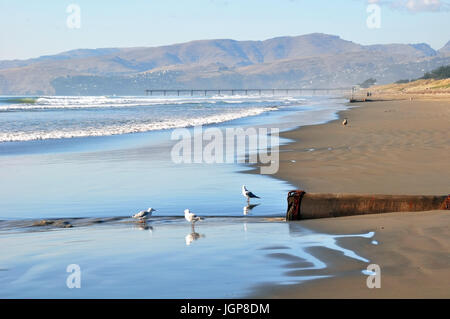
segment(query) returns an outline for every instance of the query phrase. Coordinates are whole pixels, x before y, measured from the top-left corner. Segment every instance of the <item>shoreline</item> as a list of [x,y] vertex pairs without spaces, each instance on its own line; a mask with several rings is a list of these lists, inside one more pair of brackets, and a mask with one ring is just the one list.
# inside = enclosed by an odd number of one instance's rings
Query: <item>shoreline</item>
[[[0,142],[0,163],[4,168],[5,184],[18,185],[17,177],[11,173],[14,169],[20,170],[24,180],[20,188],[23,193],[23,204],[18,205],[17,201],[7,200],[17,194],[4,186],[5,209],[0,219],[42,218],[106,217],[127,215],[150,206],[160,207],[160,214],[169,215],[177,214],[187,207],[192,208],[198,215],[225,214],[239,215],[243,213],[245,205],[239,192],[244,178],[247,185],[264,198],[264,204],[253,210],[260,215],[284,215],[284,192],[293,187],[287,183],[262,176],[240,175],[248,169],[247,165],[239,162],[237,157],[233,163],[207,165],[203,163],[174,163],[171,158],[171,150],[177,141],[172,140],[170,131],[149,132],[114,136],[64,140],[58,142],[40,141],[26,142],[22,145],[3,147]],[[314,123],[326,121],[335,117],[336,110],[342,109],[335,100],[329,103],[321,97],[311,99],[316,108],[309,106],[305,103],[286,108],[282,111],[267,112],[262,115],[244,118],[212,126],[221,129],[227,128],[248,127],[262,128],[275,126],[287,129],[293,127],[292,122]],[[211,205],[198,199],[194,190],[185,190],[179,182],[180,177],[189,180],[195,179],[197,187],[208,190],[210,198],[218,199],[227,206],[222,205],[211,211]],[[160,195],[160,188],[178,189],[184,193],[184,199],[180,206],[173,204],[168,192]],[[45,183],[63,200],[56,202],[48,190],[34,185],[41,185],[41,173],[44,169],[48,171]],[[220,193],[215,190],[215,177],[211,176],[213,172],[224,181]],[[118,187],[111,186],[110,179],[125,181]],[[83,189],[92,188],[97,191],[96,197]],[[62,185],[67,190],[60,192],[56,185]],[[153,181],[161,178],[159,187]],[[67,179],[73,179],[74,183],[66,184]],[[110,169],[115,172],[114,179],[110,174]],[[37,199],[38,193],[42,193],[41,199]],[[70,196],[71,192],[77,193],[77,196]],[[241,156],[240,152],[236,152],[234,156]],[[193,133],[193,128],[189,128],[189,132]],[[59,170],[59,174],[54,174],[55,170]],[[109,204],[113,200],[116,205]],[[31,199],[35,201],[31,206]]]
[[[243,236],[235,244],[235,248],[242,249],[242,255],[249,253],[241,245],[249,245],[248,238],[256,240],[248,247],[255,248],[255,243],[269,245],[261,250],[257,249],[252,258],[264,258],[264,269],[270,270],[276,280],[266,286],[264,276],[259,277],[250,296],[265,298],[326,298],[379,297],[383,298],[398,297],[448,297],[447,285],[441,286],[441,277],[450,278],[447,261],[450,254],[447,228],[449,215],[441,212],[421,213],[410,213],[406,223],[403,213],[347,217],[286,223],[279,218],[259,215],[257,210],[253,216],[236,216],[231,223],[217,223],[218,227],[231,227],[235,235]],[[55,236],[71,236],[82,233],[96,240],[96,236],[105,237],[105,250],[110,250],[109,238],[123,232],[132,239],[147,240],[155,233],[155,237],[149,244],[158,239],[163,230],[176,249],[181,249],[199,239],[194,245],[223,249],[230,260],[241,260],[234,253],[230,254],[229,233],[209,228],[217,222],[208,216],[206,223],[198,225],[198,232],[187,233],[191,228],[183,221],[182,216],[168,217],[169,223],[163,218],[156,218],[154,222],[143,228],[127,217],[104,217],[98,216],[68,220],[75,228],[55,231],[61,228],[72,228],[63,222],[69,218],[51,223],[33,226],[34,221],[18,221],[26,227],[20,229],[12,225],[12,232],[2,233],[6,238],[18,238],[22,240],[33,237],[45,238],[46,242],[53,245]],[[330,131],[353,133],[356,129],[359,147],[364,146],[364,135],[357,123],[364,123],[365,109],[374,107],[374,102],[361,107],[335,112],[336,116],[349,115],[350,125],[345,128],[341,127],[339,119],[320,124],[303,126],[282,132],[279,137],[292,140],[280,146],[281,167],[293,180],[282,179],[277,175],[268,176],[297,187],[302,186],[306,171],[296,172],[292,164],[300,163],[302,169],[314,170],[325,178],[321,167],[312,167],[307,165],[317,161],[330,162],[329,154],[337,151],[337,161],[348,164],[344,155],[350,151],[340,147],[328,149],[330,140],[324,132],[324,127]],[[368,266],[366,259],[380,264],[383,272],[383,285],[389,290],[369,290],[363,286],[366,276],[360,272]],[[262,186],[263,194],[259,193],[268,204],[279,195],[273,188],[264,190]],[[307,148],[313,137],[314,131],[321,133],[315,143],[321,141],[326,144],[311,151]],[[17,267],[6,262],[4,267],[20,275],[26,265],[19,260]],[[290,284],[315,275],[333,277]],[[309,267],[309,262],[317,260],[327,264],[325,268]],[[343,251],[355,253],[365,260],[343,257]],[[424,289],[418,291],[404,284],[402,280],[415,283]],[[75,247],[86,239],[73,237],[68,243]],[[138,250],[127,258],[149,258]],[[90,268],[97,262],[93,253],[88,264]],[[290,123],[306,120],[299,116],[290,119]],[[425,134],[424,144],[431,148],[429,136]],[[39,244],[41,254],[47,253],[47,248]],[[338,134],[330,134],[336,141],[340,141]],[[370,145],[375,146],[384,145],[382,140]],[[310,247],[310,239],[316,240],[316,246]],[[290,161],[293,154],[298,157],[295,163]],[[92,244],[86,247],[96,251],[97,247]],[[361,237],[361,233],[366,237],[350,239],[344,236]],[[315,182],[311,179],[306,192]],[[336,246],[330,249],[330,239]],[[53,259],[44,263],[55,264]],[[422,280],[415,280],[416,276],[422,276]],[[182,228],[183,234],[174,231]],[[416,139],[422,134],[412,134]],[[361,150],[356,149],[356,155],[360,155]],[[237,174],[250,172],[238,170]],[[310,254],[311,259],[301,259]],[[145,156],[141,149],[138,156]],[[360,112],[361,118],[353,117]],[[4,221],[0,221],[0,226],[5,226]],[[298,250],[304,246],[304,253]],[[212,261],[206,253],[207,261]],[[225,216],[216,216],[222,220]],[[42,262],[37,259],[37,266]],[[390,115],[397,114],[391,110]],[[329,176],[336,179],[340,176]],[[360,192],[368,192],[366,188]],[[30,231],[21,232],[25,228]],[[125,253],[128,246],[123,248]],[[373,233],[373,237],[366,236]]]
[[[445,195],[449,193],[450,140],[447,133],[450,120],[450,98],[439,98],[414,100],[384,100],[350,104],[358,107],[338,112],[339,119],[324,124],[304,126],[279,134],[284,138],[293,141],[280,147],[280,170],[273,177],[286,181],[307,192],[328,193],[355,193]],[[392,213],[354,216],[294,222],[314,231],[336,234],[362,233],[374,230],[377,244],[369,245],[358,242],[345,242],[347,248],[357,251],[382,267],[382,289],[368,289],[366,285],[367,276],[362,273],[367,265],[346,261],[343,256],[323,251],[338,276],[288,286],[266,285],[251,297],[268,298],[450,298],[448,288],[450,281],[450,244],[448,227],[450,216],[449,211],[432,211],[428,212]],[[349,125],[342,127],[342,118],[348,118]]]

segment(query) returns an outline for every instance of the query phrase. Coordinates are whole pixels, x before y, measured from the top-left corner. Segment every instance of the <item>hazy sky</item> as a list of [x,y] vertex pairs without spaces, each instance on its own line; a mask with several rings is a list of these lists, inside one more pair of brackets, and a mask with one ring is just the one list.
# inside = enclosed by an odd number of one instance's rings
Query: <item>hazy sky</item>
[[[386,43],[411,43],[426,42],[437,50],[450,40],[450,8],[449,3],[441,0],[241,0],[135,0],[119,1],[94,0],[48,1],[0,0],[0,59],[21,59],[56,53],[77,48],[121,47],[140,46],[153,46],[176,43],[199,39],[230,38],[238,40],[261,40],[277,36],[296,35],[317,32],[339,35],[344,39],[363,44]],[[369,4],[376,4],[380,6],[380,28],[368,28],[366,21],[370,14],[366,11]],[[67,21],[69,15],[66,11],[69,4],[77,4],[80,9],[80,28],[68,28]]]

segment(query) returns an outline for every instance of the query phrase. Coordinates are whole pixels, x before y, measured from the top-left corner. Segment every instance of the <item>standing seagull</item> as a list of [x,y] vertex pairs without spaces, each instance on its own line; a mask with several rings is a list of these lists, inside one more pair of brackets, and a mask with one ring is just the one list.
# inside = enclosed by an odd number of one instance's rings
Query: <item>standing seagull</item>
[[194,223],[201,220],[201,218],[197,216],[193,213],[191,213],[189,209],[186,209],[184,210],[185,218],[188,222]]
[[348,123],[348,122],[347,118],[345,118],[342,123],[343,126],[345,127]]
[[250,201],[250,198],[261,198],[251,192],[247,190],[246,186],[244,184],[242,187],[242,192],[243,196],[247,198],[247,203],[251,202]]
[[144,211],[140,211],[140,212],[133,215],[132,216],[133,218],[140,219],[142,221],[146,221],[144,220],[152,216],[152,212],[156,211],[156,210],[152,208],[148,208],[148,209]]

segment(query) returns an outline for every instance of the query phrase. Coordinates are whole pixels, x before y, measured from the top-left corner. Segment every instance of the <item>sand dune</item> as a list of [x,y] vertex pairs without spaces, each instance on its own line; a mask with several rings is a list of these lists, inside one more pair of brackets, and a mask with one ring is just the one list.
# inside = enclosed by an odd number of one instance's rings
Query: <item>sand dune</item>
[[373,87],[368,90],[375,93],[390,94],[450,94],[450,78],[437,80],[433,79],[421,79],[413,81],[406,83],[397,83],[378,86]]

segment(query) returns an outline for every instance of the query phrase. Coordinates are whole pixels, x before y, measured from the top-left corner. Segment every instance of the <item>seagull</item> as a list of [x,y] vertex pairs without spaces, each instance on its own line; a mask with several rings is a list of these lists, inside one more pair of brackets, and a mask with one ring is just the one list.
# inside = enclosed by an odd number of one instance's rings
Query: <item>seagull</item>
[[343,126],[346,126],[348,123],[347,118],[345,118],[342,123]]
[[247,198],[247,202],[249,203],[250,202],[250,198],[261,198],[251,192],[247,190],[246,186],[244,184],[242,187],[242,192],[243,196]]
[[132,218],[141,219],[139,220],[144,220],[152,216],[152,212],[156,211],[156,210],[152,208],[148,208],[148,209],[144,211],[140,211],[140,212],[133,215],[132,214]]
[[193,213],[191,213],[189,209],[186,209],[184,210],[185,218],[188,222],[194,223],[201,220],[201,218],[197,216]]

